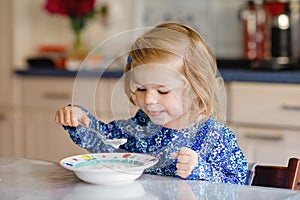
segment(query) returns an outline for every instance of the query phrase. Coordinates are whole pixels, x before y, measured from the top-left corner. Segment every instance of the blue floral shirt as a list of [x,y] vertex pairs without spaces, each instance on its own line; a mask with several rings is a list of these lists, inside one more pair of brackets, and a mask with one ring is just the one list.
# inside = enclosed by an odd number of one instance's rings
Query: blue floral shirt
[[[234,133],[228,128],[213,118],[209,118],[206,122],[195,124],[187,128],[179,130],[175,130],[163,127],[159,125],[153,124],[146,114],[142,110],[138,110],[135,116],[126,120],[116,120],[106,124],[98,120],[85,109],[81,107],[82,110],[87,113],[88,117],[91,119],[90,126],[99,131],[108,138],[127,138],[127,142],[121,146],[119,151],[125,151],[139,153],[150,154],[159,158],[159,162],[154,166],[145,170],[146,173],[154,174],[158,175],[179,177],[176,173],[176,167],[177,159],[170,156],[170,152],[177,152],[183,146],[190,148],[198,153],[198,163],[191,173],[186,179],[191,180],[202,180],[235,184],[244,184],[247,176],[247,162],[244,155],[239,147]],[[115,151],[113,148],[102,143],[99,137],[84,127],[78,126],[77,128],[71,127],[64,127],[68,131],[72,139],[76,144],[92,153],[100,152]]]

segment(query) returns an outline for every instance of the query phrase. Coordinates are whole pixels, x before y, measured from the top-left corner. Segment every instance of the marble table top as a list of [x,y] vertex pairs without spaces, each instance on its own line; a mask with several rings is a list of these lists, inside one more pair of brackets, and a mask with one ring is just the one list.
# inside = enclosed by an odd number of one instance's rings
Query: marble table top
[[101,185],[94,185],[80,181],[72,172],[65,169],[55,163],[45,161],[24,159],[20,158],[0,158],[0,199],[7,200],[21,199],[24,200],[77,200],[128,199],[132,200],[137,199],[149,200],[160,199],[178,199],[183,200],[206,199],[221,199],[240,200],[247,199],[251,200],[268,199],[276,200],[289,199],[300,199],[300,192],[291,190],[250,186],[245,186],[215,183],[200,181],[188,181],[177,178],[163,177],[153,175],[145,174],[135,181],[126,184],[105,186]]

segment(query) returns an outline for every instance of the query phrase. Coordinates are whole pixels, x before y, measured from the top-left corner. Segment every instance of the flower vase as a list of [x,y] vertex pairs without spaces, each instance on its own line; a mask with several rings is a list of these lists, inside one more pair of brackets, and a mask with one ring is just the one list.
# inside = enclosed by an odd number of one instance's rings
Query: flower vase
[[74,37],[75,35],[74,40],[68,52],[66,64],[66,69],[72,71],[77,71],[79,68],[82,62],[85,58],[87,54],[87,50],[86,46],[82,40],[81,35],[81,31],[76,31]]

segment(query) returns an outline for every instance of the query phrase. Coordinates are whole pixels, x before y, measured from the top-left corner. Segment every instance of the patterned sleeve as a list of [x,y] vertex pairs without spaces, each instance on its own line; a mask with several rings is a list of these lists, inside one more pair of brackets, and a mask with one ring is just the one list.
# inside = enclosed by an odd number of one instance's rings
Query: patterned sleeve
[[[103,152],[112,152],[116,150],[112,147],[108,145],[103,144],[99,136],[86,128],[82,126],[74,127],[64,126],[64,129],[67,130],[70,136],[74,143],[92,153]],[[113,121],[107,124],[97,119],[89,112],[84,108],[81,106],[75,105],[80,108],[86,113],[90,120],[90,122],[89,126],[95,130],[96,130],[105,135],[105,137],[110,139],[115,138],[119,138],[123,137],[127,138],[128,136],[124,135],[120,129],[117,122]]]
[[205,151],[199,149],[198,156],[198,165],[194,169],[191,175],[186,179],[195,180],[204,180],[208,181],[228,183],[235,184],[244,184],[246,179],[248,166],[246,159],[240,148],[239,148],[235,134],[227,127],[223,126],[222,130],[219,134],[216,130],[209,133],[206,141],[207,147]]

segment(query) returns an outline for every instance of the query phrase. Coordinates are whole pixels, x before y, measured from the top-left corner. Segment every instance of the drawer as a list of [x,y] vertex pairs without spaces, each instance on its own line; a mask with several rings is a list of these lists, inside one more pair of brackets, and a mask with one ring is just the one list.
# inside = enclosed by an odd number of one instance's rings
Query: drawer
[[236,132],[239,145],[245,154],[247,158],[248,162],[257,162],[262,164],[285,165],[290,157],[300,157],[300,149],[299,145],[300,135],[300,130],[292,130],[269,128],[260,128],[243,126],[239,126],[232,129]]
[[30,107],[35,108],[39,107],[48,108],[58,108],[68,104],[72,102],[72,97],[73,79],[48,78],[23,78],[23,90],[24,96],[23,103],[26,108]]
[[24,78],[23,82],[24,102],[25,108],[35,108],[39,109],[44,108],[57,109],[70,103],[83,106],[89,110],[93,114],[100,118],[103,113],[118,117],[119,116],[128,117],[132,115],[136,109],[130,105],[128,99],[123,90],[122,80],[114,79],[103,79],[99,80],[94,78],[82,78],[78,79],[66,78]]
[[248,124],[277,126],[292,127],[300,127],[300,85],[296,84],[281,84],[259,83],[243,83],[238,82],[230,84],[230,101],[229,105],[230,109],[230,121],[233,123],[244,123]]
[[100,81],[100,83],[97,79],[89,78],[82,78],[78,79],[68,78],[24,78],[23,84],[24,100],[24,106],[27,108],[51,108],[57,109],[64,106],[68,104],[72,104],[81,105],[93,112],[93,109],[100,110],[106,109],[108,107],[110,99],[109,96],[110,86],[113,81],[106,79]]

